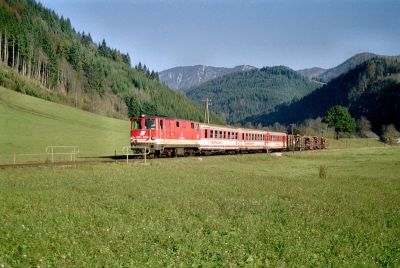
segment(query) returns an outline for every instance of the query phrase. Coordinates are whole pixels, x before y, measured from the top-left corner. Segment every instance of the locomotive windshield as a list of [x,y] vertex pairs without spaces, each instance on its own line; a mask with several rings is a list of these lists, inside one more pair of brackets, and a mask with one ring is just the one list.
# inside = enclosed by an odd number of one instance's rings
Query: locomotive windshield
[[153,119],[146,119],[145,121],[145,125],[146,129],[155,129],[155,120]]
[[141,119],[133,119],[132,122],[132,130],[138,129],[142,129],[142,124]]

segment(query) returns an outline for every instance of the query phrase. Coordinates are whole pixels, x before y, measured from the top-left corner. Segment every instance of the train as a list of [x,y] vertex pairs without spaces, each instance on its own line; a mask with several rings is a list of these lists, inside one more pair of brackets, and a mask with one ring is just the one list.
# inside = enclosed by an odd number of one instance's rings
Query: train
[[237,127],[197,122],[197,121],[155,116],[143,116],[130,118],[130,142],[132,151],[136,153],[146,150],[151,157],[170,156],[168,157],[181,156],[219,154],[247,153],[281,151],[293,151],[325,149],[327,145],[326,138],[315,136],[309,136],[293,135],[282,132],[275,132],[266,130]]

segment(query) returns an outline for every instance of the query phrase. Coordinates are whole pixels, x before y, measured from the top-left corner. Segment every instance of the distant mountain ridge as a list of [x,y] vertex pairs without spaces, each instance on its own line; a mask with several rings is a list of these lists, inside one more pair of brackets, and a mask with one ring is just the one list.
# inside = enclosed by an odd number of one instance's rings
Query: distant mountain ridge
[[296,71],[303,76],[304,76],[310,79],[314,79],[317,78],[327,70],[319,67],[311,67],[313,68],[309,68],[298,70]]
[[210,98],[212,103],[211,110],[227,120],[228,123],[233,124],[249,116],[269,111],[279,104],[291,101],[296,98],[301,98],[319,87],[321,84],[303,77],[293,70],[284,66],[277,66],[273,67],[267,67],[245,71],[231,73],[214,79],[189,89],[186,93],[188,97],[200,104],[203,103],[205,98]]
[[356,54],[337,66],[327,69],[316,67],[309,68],[297,70],[297,72],[303,76],[313,80],[317,80],[321,82],[326,83],[339,76],[349,71],[354,68],[358,65],[374,57],[377,57],[378,55],[371,53],[365,52]]
[[348,59],[346,61],[335,67],[325,70],[322,74],[318,75],[318,79],[323,82],[328,82],[337,77],[349,71],[354,68],[358,65],[374,57],[379,56],[377,55],[372,53],[364,52],[365,53],[360,53],[355,55]]
[[376,56],[366,61],[347,72],[332,80],[321,88],[317,89],[301,99],[288,105],[286,104],[275,107],[275,111],[270,113],[266,113],[244,119],[242,123],[250,122],[254,124],[270,125],[276,122],[285,124],[298,123],[310,118],[322,117],[328,109],[335,105],[341,105],[349,108],[352,115],[356,117],[364,116],[370,121],[374,131],[379,132],[383,125],[394,124],[400,129],[400,86],[400,57]]
[[160,80],[170,87],[179,90],[185,91],[190,88],[198,85],[213,79],[230,73],[251,70],[256,68],[252,66],[248,65],[241,65],[231,68],[221,67],[217,67],[201,65],[197,65],[193,66],[186,66],[176,67],[159,72],[159,76]]

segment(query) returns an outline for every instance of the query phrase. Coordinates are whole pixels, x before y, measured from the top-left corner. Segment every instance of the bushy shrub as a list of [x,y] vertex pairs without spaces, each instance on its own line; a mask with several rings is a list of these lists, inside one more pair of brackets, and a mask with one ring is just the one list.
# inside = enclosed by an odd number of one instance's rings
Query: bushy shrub
[[392,145],[397,143],[397,142],[400,137],[400,132],[398,131],[397,130],[393,124],[389,124],[391,125],[383,126],[381,140],[384,142]]

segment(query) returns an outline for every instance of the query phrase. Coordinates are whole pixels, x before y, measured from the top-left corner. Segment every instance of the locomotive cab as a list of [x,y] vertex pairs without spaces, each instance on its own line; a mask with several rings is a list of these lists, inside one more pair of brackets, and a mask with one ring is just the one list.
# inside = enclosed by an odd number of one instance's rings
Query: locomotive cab
[[157,137],[157,122],[156,118],[138,117],[140,118],[131,118],[131,144],[132,146],[137,145],[145,145],[143,146],[154,144]]

